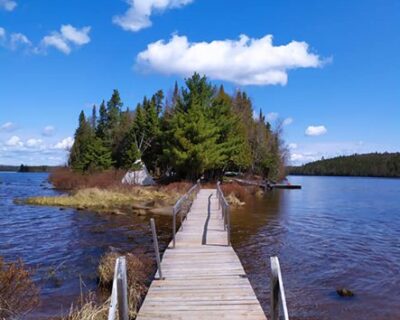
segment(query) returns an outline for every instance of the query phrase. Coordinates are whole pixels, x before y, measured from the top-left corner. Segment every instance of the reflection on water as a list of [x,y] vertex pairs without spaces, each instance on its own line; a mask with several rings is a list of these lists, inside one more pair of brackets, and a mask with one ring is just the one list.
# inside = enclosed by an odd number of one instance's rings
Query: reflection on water
[[[11,261],[22,258],[26,264],[36,269],[35,281],[41,288],[41,294],[42,306],[29,316],[35,319],[42,319],[47,316],[58,315],[68,310],[71,304],[80,295],[80,278],[82,282],[84,291],[96,289],[97,279],[96,271],[100,257],[107,251],[111,249],[123,251],[143,252],[153,255],[151,232],[149,226],[149,217],[102,215],[69,209],[62,210],[52,207],[46,207],[19,205],[13,204],[13,199],[39,195],[53,195],[57,193],[47,182],[47,174],[7,173],[0,173],[0,253],[7,261]],[[163,251],[169,239],[170,219],[163,217],[157,217],[158,230],[161,236],[160,246]]]
[[[262,198],[248,200],[245,206],[232,212],[232,242],[239,255],[266,313],[269,314],[269,256],[279,255],[291,319],[400,319],[400,180],[368,178],[320,177],[291,177],[290,181],[304,185],[302,190],[276,190],[267,194]],[[355,291],[356,297],[349,299],[339,298],[334,290],[339,287],[346,287]]]

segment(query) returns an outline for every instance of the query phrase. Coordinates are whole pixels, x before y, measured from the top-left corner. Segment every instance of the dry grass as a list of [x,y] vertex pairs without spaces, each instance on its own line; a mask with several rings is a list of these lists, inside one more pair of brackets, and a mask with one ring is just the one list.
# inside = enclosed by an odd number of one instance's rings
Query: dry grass
[[100,305],[96,303],[94,295],[90,294],[87,298],[82,305],[76,307],[72,306],[71,307],[68,315],[62,318],[62,320],[105,320],[108,318],[109,300],[101,304]]
[[50,181],[56,189],[65,190],[73,190],[87,188],[106,188],[118,186],[122,185],[121,181],[126,172],[127,171],[121,170],[117,170],[113,169],[95,173],[82,173],[76,172],[68,168],[62,167],[64,168],[58,168],[52,171],[49,177]]
[[262,192],[259,187],[251,186],[243,186],[235,182],[231,182],[233,183],[229,183],[223,184],[222,183],[221,188],[229,204],[235,207],[241,206],[245,204],[245,201],[247,197],[251,195],[255,195],[259,196]]
[[[130,316],[135,316],[147,291],[148,285],[150,282],[150,276],[149,271],[153,270],[153,265],[150,259],[144,256],[139,256],[131,254],[126,254],[127,273],[129,293],[128,293]],[[103,256],[98,267],[98,272],[101,286],[110,290],[111,290],[113,281],[115,262],[120,255],[119,253],[111,252]]]
[[[128,293],[129,315],[131,319],[135,318],[147,291],[154,267],[151,260],[145,256],[132,255],[134,254],[125,254],[127,266]],[[72,305],[68,315],[63,318],[63,320],[103,320],[107,319],[110,302],[109,298],[105,302],[99,303],[96,300],[96,296],[92,293],[82,302],[74,307]],[[111,293],[116,259],[122,255],[115,252],[109,252],[102,257],[98,267],[99,283],[100,287],[105,290],[107,295],[110,297]]]
[[173,205],[180,195],[178,192],[164,190],[151,187],[132,187],[130,188],[117,188],[107,189],[91,188],[78,190],[68,195],[55,196],[37,197],[32,197],[24,200],[24,203],[34,205],[58,206],[65,207],[70,207],[84,209],[89,209],[97,211],[103,211],[119,209],[129,209],[136,205],[148,206],[152,207]]
[[0,259],[0,319],[21,318],[26,313],[30,311],[39,304],[39,291],[31,279],[32,273],[32,269],[26,268],[21,259],[14,263],[6,263],[1,256]]

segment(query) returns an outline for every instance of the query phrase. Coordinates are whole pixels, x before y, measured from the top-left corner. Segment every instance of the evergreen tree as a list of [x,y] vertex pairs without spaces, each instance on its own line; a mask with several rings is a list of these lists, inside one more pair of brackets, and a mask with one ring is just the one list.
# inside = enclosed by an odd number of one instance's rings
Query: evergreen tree
[[171,125],[168,142],[164,149],[164,153],[169,160],[172,166],[179,175],[191,179],[196,179],[206,171],[212,169],[215,164],[220,162],[221,155],[216,143],[218,138],[218,131],[213,121],[209,121],[207,114],[208,109],[211,105],[211,101],[213,94],[213,89],[205,77],[201,77],[196,73],[192,77],[186,80],[187,89],[182,90],[183,100],[179,105],[171,120]]
[[104,100],[103,100],[100,106],[99,111],[99,118],[96,130],[96,136],[105,141],[107,140],[108,132],[108,116],[107,111]]

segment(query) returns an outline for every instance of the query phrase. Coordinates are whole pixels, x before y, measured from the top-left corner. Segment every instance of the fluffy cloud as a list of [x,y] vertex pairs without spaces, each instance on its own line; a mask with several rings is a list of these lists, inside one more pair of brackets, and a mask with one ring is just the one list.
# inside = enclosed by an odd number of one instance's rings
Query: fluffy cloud
[[10,36],[10,46],[12,50],[14,50],[22,46],[31,46],[32,44],[31,42],[24,34],[20,33],[12,33]]
[[178,8],[186,5],[194,1],[192,0],[126,0],[130,7],[123,15],[113,16],[113,22],[118,25],[122,27],[124,30],[136,32],[140,30],[151,26],[152,24],[150,17],[154,11],[161,12],[169,9]]
[[44,142],[40,139],[36,139],[32,138],[26,141],[26,146],[30,148],[33,148],[41,146],[43,143]]
[[21,140],[18,136],[12,136],[12,137],[4,143],[8,146],[15,147],[19,146],[23,146],[23,142]]
[[91,29],[89,26],[78,29],[70,25],[62,25],[59,32],[52,32],[50,35],[46,36],[42,39],[41,46],[44,48],[53,47],[66,54],[70,53],[73,45],[77,46],[81,46],[86,44],[90,42],[89,33]]
[[242,34],[238,40],[229,40],[191,43],[186,36],[173,35],[169,41],[160,40],[149,44],[146,49],[137,55],[137,65],[146,70],[158,72],[164,74],[177,74],[185,76],[189,76],[194,72],[205,74],[213,79],[227,81],[242,85],[286,85],[288,78],[288,70],[300,68],[314,68],[323,66],[323,62],[318,55],[309,52],[309,45],[305,42],[293,41],[285,45],[274,46],[272,42],[272,35],[267,35],[259,39],[252,39]]
[[22,47],[27,48],[31,47],[32,45],[31,41],[29,40],[27,36],[21,33],[15,33],[7,34],[7,32],[4,28],[0,27],[0,45],[1,45],[6,48],[13,50],[15,50]]
[[14,130],[16,126],[15,125],[13,122],[8,122],[4,123],[4,124],[0,126],[0,131],[8,131],[6,132],[12,131]]
[[49,137],[53,135],[55,131],[55,127],[51,125],[47,125],[49,126],[44,127],[42,133],[43,136]]
[[0,0],[0,9],[3,9],[7,11],[12,11],[16,8],[17,4],[15,1],[11,0]]
[[323,135],[327,133],[327,130],[325,126],[321,125],[317,126],[309,126],[305,131],[305,135],[310,136],[318,136]]
[[68,137],[55,144],[54,148],[56,149],[69,150],[72,146],[74,142],[74,139],[72,137]]
[[290,150],[297,149],[298,145],[295,143],[289,143],[288,147]]
[[293,123],[294,119],[293,121],[293,118],[289,117],[285,119],[284,119],[282,123],[284,126],[287,126]]

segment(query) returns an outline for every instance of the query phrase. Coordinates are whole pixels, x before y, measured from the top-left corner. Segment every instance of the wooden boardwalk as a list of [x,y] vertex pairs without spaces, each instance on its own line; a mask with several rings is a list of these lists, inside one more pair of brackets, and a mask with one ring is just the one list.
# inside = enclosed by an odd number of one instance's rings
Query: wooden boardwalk
[[176,233],[176,247],[172,249],[172,242],[162,257],[161,268],[164,280],[157,279],[152,282],[147,295],[136,319],[211,319],[267,319],[249,282],[239,259],[232,247],[227,245],[227,233],[224,229],[223,221],[219,207],[215,189],[201,189],[193,203],[190,211],[180,230]]

